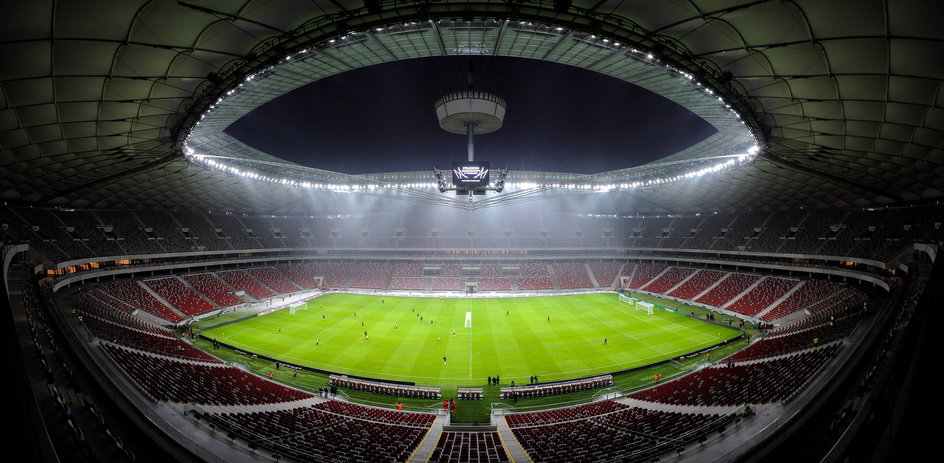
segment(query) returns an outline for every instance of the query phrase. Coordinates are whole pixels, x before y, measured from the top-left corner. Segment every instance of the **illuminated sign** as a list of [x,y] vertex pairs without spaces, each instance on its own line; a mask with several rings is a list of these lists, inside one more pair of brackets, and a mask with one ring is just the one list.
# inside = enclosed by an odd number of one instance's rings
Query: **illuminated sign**
[[453,184],[458,188],[472,189],[475,188],[484,188],[488,186],[489,182],[489,162],[477,162],[453,162]]

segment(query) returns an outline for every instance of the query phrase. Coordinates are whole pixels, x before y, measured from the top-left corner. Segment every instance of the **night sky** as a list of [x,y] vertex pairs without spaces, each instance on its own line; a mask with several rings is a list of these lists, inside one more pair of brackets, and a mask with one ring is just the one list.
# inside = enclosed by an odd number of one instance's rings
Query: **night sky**
[[312,83],[261,106],[227,127],[226,132],[254,148],[302,165],[352,174],[394,171],[416,171],[450,167],[453,160],[466,160],[466,137],[448,133],[439,128],[433,105],[440,96],[467,88],[469,62],[473,65],[475,89],[500,95],[508,105],[503,127],[497,132],[476,137],[476,160],[490,161],[493,168],[584,173],[594,173],[640,165],[677,152],[713,134],[716,130],[697,116],[673,102],[618,79],[570,66],[529,59],[466,56],[414,59],[361,68]]

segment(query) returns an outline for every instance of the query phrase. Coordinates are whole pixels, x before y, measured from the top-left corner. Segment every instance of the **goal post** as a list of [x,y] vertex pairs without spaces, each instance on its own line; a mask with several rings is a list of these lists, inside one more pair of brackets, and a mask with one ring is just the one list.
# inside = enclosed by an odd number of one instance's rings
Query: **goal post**
[[289,306],[290,314],[291,315],[295,315],[297,311],[298,310],[307,308],[307,302],[302,301],[304,302],[299,302],[291,305]]
[[636,309],[639,310],[645,311],[647,314],[652,315],[654,306],[653,304],[641,301],[638,301],[635,306]]
[[622,302],[627,303],[632,306],[635,307],[637,300],[631,297],[627,296],[623,294],[619,294],[619,301]]
[[619,298],[619,302],[624,302],[628,304],[637,310],[645,311],[647,314],[652,315],[654,306],[653,304],[636,299],[632,297],[621,294],[620,293]]

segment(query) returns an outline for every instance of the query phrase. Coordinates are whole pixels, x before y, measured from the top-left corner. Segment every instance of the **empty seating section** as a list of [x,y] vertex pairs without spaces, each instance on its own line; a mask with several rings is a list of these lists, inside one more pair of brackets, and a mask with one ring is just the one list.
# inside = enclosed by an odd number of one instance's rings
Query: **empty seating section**
[[695,301],[705,304],[720,307],[748,288],[760,279],[761,277],[757,275],[744,274],[738,273],[730,273],[713,288],[708,292],[701,296]]
[[632,398],[647,401],[681,405],[712,406],[727,406],[778,402],[788,399],[824,366],[832,355],[839,349],[837,344],[824,347],[766,361],[747,364],[736,364],[732,367],[720,366],[704,369],[674,381],[646,390],[632,394]]
[[769,212],[753,212],[735,215],[728,225],[720,231],[721,236],[714,243],[710,249],[717,250],[742,250],[747,248],[750,244],[751,238],[757,236],[760,232],[757,230],[762,230],[762,225],[768,221],[773,214]]
[[669,235],[664,236],[658,243],[658,247],[666,249],[677,249],[682,247],[682,243],[687,239],[681,235],[685,232],[682,230],[672,230]]
[[516,285],[518,290],[550,290],[554,289],[554,281],[549,277],[524,277],[516,279]]
[[[481,230],[472,235],[464,227],[449,226],[419,215],[406,235],[397,235],[401,230],[379,226],[364,217],[332,219],[260,218],[159,211],[109,212],[71,211],[3,206],[5,216],[13,216],[11,227],[1,232],[29,241],[56,262],[74,259],[148,253],[270,249],[310,249],[316,247],[396,247],[406,249],[444,248],[523,249],[562,247],[630,246],[635,248],[696,249],[831,255],[886,260],[904,251],[912,241],[933,241],[940,232],[934,225],[942,220],[940,208],[928,207],[846,212],[804,210],[718,214],[708,216],[639,218],[600,219],[563,215],[545,219],[540,211],[526,212],[505,236],[480,235]],[[566,220],[566,226],[542,230],[543,236],[535,236],[533,224]],[[523,276],[545,276],[546,272],[531,275],[525,268]],[[434,229],[439,229],[436,236],[427,235]]]
[[354,275],[350,285],[351,287],[371,289],[381,289],[386,287],[388,277],[391,270],[391,264],[381,263],[355,263]]
[[227,307],[240,304],[244,302],[232,294],[233,290],[217,277],[213,274],[207,273],[202,274],[193,274],[181,276],[181,278],[202,294],[208,297],[222,307]]
[[589,266],[594,278],[600,287],[611,287],[622,269],[623,264],[616,262],[591,262]]
[[161,246],[168,252],[185,252],[194,250],[191,240],[186,239],[172,216],[164,212],[152,211],[136,211],[134,213],[140,220],[144,227],[145,231],[150,230],[150,234],[154,236],[159,241]]
[[806,210],[797,210],[795,211],[786,211],[780,214],[779,220],[768,220],[762,230],[757,237],[751,240],[749,245],[752,251],[769,252],[777,252],[781,246],[785,243],[787,237],[791,235],[801,224],[808,213]]
[[[302,461],[361,462],[405,462],[422,441],[429,429],[430,424],[419,425],[406,422],[399,424],[386,423],[378,420],[354,418],[316,407],[302,407],[286,410],[249,413],[214,414],[207,417],[214,423],[238,433],[260,446]],[[404,417],[413,414],[400,412]]]
[[663,264],[645,263],[637,265],[631,281],[630,282],[629,287],[635,289],[641,288],[655,278],[661,273],[666,270],[667,266]]
[[[74,306],[84,315],[84,325],[101,341],[101,349],[142,392],[153,400],[192,404],[236,406],[277,404],[311,398],[310,394],[283,386],[227,365],[183,341],[171,331],[152,325],[130,314],[131,307],[107,295],[103,288],[121,287],[115,294],[140,296],[145,290],[139,285],[132,291],[124,287],[137,282],[115,282],[77,293]],[[333,401],[328,401],[309,407],[249,414],[208,415],[213,421],[250,440],[269,432],[268,437],[256,440],[258,444],[303,459],[324,457],[332,461],[406,461],[420,443],[435,420],[435,415],[380,409]],[[483,455],[507,457],[495,439],[487,449],[479,445]],[[440,397],[436,389],[414,387],[417,396]],[[300,415],[306,417],[295,423],[300,427],[286,434],[285,423]],[[163,281],[156,286],[170,288],[174,286]],[[196,278],[200,279],[213,275],[203,274]],[[403,390],[397,395],[409,395]],[[282,438],[293,442],[280,442]]]
[[276,249],[284,247],[284,241],[280,238],[275,238],[274,227],[268,219],[247,217],[241,217],[240,220],[246,228],[248,233],[250,232],[263,247]]
[[431,279],[431,289],[435,291],[463,291],[465,287],[463,278],[452,278],[440,277]]
[[4,237],[4,242],[15,243],[28,242],[36,238],[31,234],[33,225],[15,208],[7,206],[6,204],[0,204],[0,237]]
[[706,290],[722,278],[727,275],[727,272],[708,270],[700,270],[677,288],[668,294],[674,297],[691,300]]
[[722,234],[722,230],[730,224],[733,219],[732,215],[724,214],[716,214],[705,217],[704,220],[696,225],[694,235],[683,241],[681,248],[686,249],[711,249],[713,244]]
[[220,230],[218,234],[225,238],[233,249],[260,249],[261,245],[247,234],[247,229],[236,217],[218,216],[206,216],[215,229]]
[[324,277],[321,275],[317,274],[313,264],[280,264],[275,266],[277,270],[291,280],[295,284],[300,287],[306,289],[315,289],[315,284],[314,277]]
[[393,276],[388,289],[403,290],[424,290],[428,289],[428,278],[410,278]]
[[584,263],[554,263],[552,267],[559,286],[562,289],[587,288],[595,287],[588,274]]
[[520,265],[521,275],[529,277],[542,276],[549,275],[547,264],[543,263],[525,262]]
[[103,231],[103,227],[92,213],[83,211],[57,211],[54,213],[65,226],[65,230],[74,240],[78,239],[90,249],[95,256],[118,256],[126,254],[120,246],[114,236],[109,236]]
[[242,270],[228,271],[216,272],[216,275],[237,290],[242,290],[251,296],[257,299],[263,299],[275,295],[272,291],[255,280]]
[[147,322],[142,319],[130,314],[134,309],[129,305],[108,296],[101,289],[95,288],[75,294],[74,305],[76,309],[104,320],[139,331],[160,336],[170,336],[169,331],[163,328]]
[[144,282],[148,286],[163,299],[169,303],[174,307],[186,315],[192,316],[207,312],[215,309],[215,307],[204,299],[198,294],[188,287],[180,280],[175,277],[169,277],[160,279],[148,280]]
[[867,218],[868,224],[859,241],[852,251],[853,255],[867,255],[879,260],[886,260],[902,250],[901,244],[916,239],[923,241],[929,237],[928,233],[935,234],[935,223],[941,223],[940,208],[932,208],[923,210],[911,208],[889,209],[876,211]]
[[271,267],[263,267],[259,268],[252,268],[247,271],[257,280],[260,281],[273,290],[275,293],[282,294],[295,292],[300,290],[301,288],[287,279],[277,270]]
[[727,309],[753,316],[765,309],[777,300],[785,295],[794,287],[798,284],[798,280],[789,280],[771,277],[766,277],[757,285],[741,297],[728,305]]
[[45,251],[50,253],[50,258],[57,259],[61,261],[93,256],[92,250],[81,241],[68,233],[65,227],[50,211],[31,208],[22,208],[15,211],[32,227],[29,231],[30,241],[37,244],[42,243],[41,248]]
[[57,262],[67,259],[67,256],[60,250],[46,240],[51,239],[48,235],[37,229],[39,227],[32,224],[23,212],[0,203],[0,238],[6,243],[28,243],[38,251],[48,258]]
[[822,313],[834,313],[843,308],[848,307],[853,307],[861,305],[867,298],[863,293],[851,288],[843,288],[836,293],[833,297],[826,298],[814,303],[807,308],[808,311],[815,314]]
[[333,400],[320,403],[313,408],[355,419],[369,420],[375,422],[390,424],[425,427],[431,426],[435,420],[435,415],[424,413],[416,413],[363,406],[347,402],[335,401]]
[[560,416],[547,423],[536,423],[530,418],[516,419],[519,415],[508,415],[506,419],[517,440],[535,462],[557,462],[644,461],[646,457],[651,457],[672,449],[716,429],[729,420],[730,416],[659,411],[605,402],[606,406],[595,408],[598,404],[524,415],[556,414]]
[[818,325],[788,334],[768,337],[753,343],[748,347],[725,359],[725,361],[739,361],[776,356],[822,345],[848,336],[856,326],[860,318],[857,314],[830,320],[827,316],[820,320]]
[[834,223],[837,218],[837,214],[833,211],[812,211],[805,219],[795,232],[791,232],[778,251],[781,253],[818,253],[819,249],[825,242],[826,238],[830,232],[830,226]]
[[314,222],[298,219],[284,218],[276,221],[282,240],[283,246],[290,248],[307,248],[314,247],[309,237],[313,236],[316,229]]
[[642,288],[643,290],[655,293],[665,293],[683,281],[690,275],[696,271],[696,269],[683,267],[671,267],[664,273],[655,280]]
[[842,217],[835,217],[826,225],[827,229],[823,233],[826,237],[823,244],[819,249],[819,254],[830,256],[847,256],[856,254],[853,251],[860,240],[868,238],[871,233],[870,226],[871,222],[866,214],[848,213]]
[[441,276],[448,277],[462,277],[462,264],[445,264],[441,266]]
[[174,322],[180,321],[183,317],[162,303],[140,285],[142,284],[136,281],[121,280],[102,284],[100,288],[104,293],[135,308],[144,310],[158,317]]
[[506,278],[491,278],[487,277],[485,278],[481,278],[479,286],[480,291],[510,291],[512,288],[511,280]]
[[136,349],[172,357],[177,357],[208,362],[218,362],[220,361],[193,346],[177,338],[173,337],[173,333],[168,331],[165,335],[157,335],[139,331],[101,319],[94,315],[83,311],[86,315],[84,318],[83,323],[97,338]]
[[801,282],[799,287],[790,295],[761,317],[766,320],[775,320],[790,314],[799,310],[805,309],[820,301],[833,296],[843,289],[842,285],[822,280],[810,280]]
[[189,235],[192,244],[198,247],[205,247],[206,250],[228,250],[233,249],[229,242],[218,234],[215,227],[210,224],[208,217],[204,215],[186,212],[175,212],[174,217],[181,225],[181,233],[186,228],[186,235]]
[[553,424],[576,420],[589,418],[628,409],[630,406],[620,403],[612,401],[599,401],[573,407],[555,409],[543,411],[509,414],[505,416],[506,421],[511,428],[518,427]]
[[440,463],[466,462],[471,463],[510,463],[510,459],[505,451],[497,431],[479,431],[475,432],[457,431],[443,431],[435,448],[427,462]]
[[[767,339],[775,337],[784,336],[793,333],[806,330],[825,324],[834,319],[851,315],[861,309],[862,305],[866,300],[864,295],[856,291],[849,289],[845,289],[829,310],[822,310],[783,326],[778,327],[767,335]],[[849,294],[844,292],[849,290]]]
[[423,276],[423,268],[422,264],[418,263],[397,263],[394,268],[393,276],[398,277],[419,277]]
[[355,264],[350,262],[329,262],[325,263],[318,263],[314,265],[315,276],[323,276],[325,279],[325,285],[332,287],[347,287],[351,286],[351,282],[354,274]]
[[502,277],[502,270],[501,265],[495,264],[483,264],[481,270],[482,276],[487,277]]
[[267,404],[299,400],[311,397],[309,394],[270,382],[236,368],[230,367],[176,360],[156,355],[152,355],[130,350],[104,342],[101,347],[118,365],[133,382],[154,400],[161,401],[215,405],[252,405]]
[[153,237],[149,237],[144,231],[144,227],[133,214],[119,212],[101,211],[94,213],[99,219],[106,231],[110,228],[112,232],[119,241],[122,248],[130,255],[156,254],[165,253],[164,249],[159,245],[159,241]]

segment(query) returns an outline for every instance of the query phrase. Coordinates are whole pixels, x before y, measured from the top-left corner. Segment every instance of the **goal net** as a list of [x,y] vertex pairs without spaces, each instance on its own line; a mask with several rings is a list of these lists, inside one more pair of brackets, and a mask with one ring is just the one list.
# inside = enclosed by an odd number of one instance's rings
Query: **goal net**
[[637,310],[645,311],[647,313],[651,315],[653,314],[653,304],[638,300],[634,298],[627,296],[623,294],[619,294],[619,301],[627,303]]
[[638,301],[635,306],[636,310],[638,310],[645,311],[647,314],[652,315],[653,313],[653,309],[654,305],[653,304],[641,301]]
[[619,294],[619,301],[622,302],[627,303],[632,306],[635,306],[637,301],[636,299],[630,297],[623,294]]
[[295,315],[297,310],[307,309],[307,302],[301,302],[290,305],[289,309],[290,311],[290,315]]

